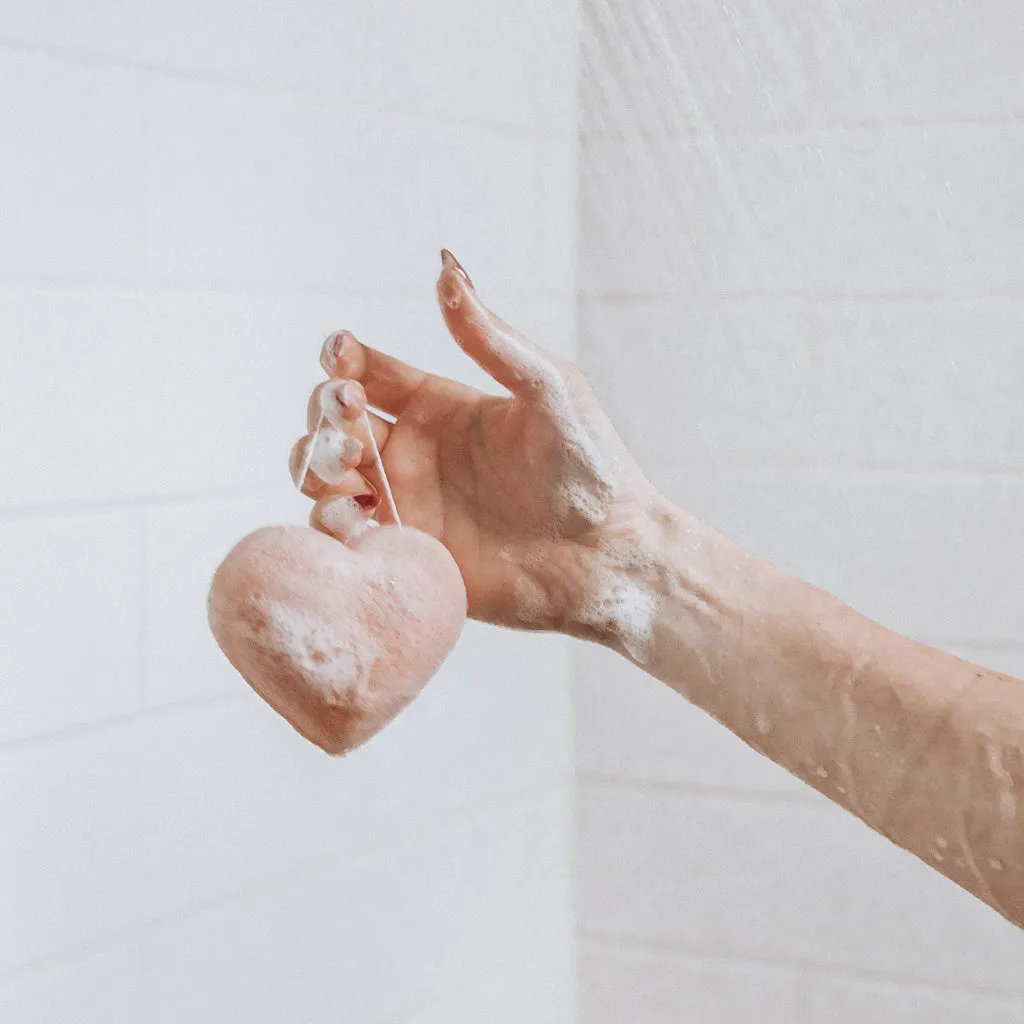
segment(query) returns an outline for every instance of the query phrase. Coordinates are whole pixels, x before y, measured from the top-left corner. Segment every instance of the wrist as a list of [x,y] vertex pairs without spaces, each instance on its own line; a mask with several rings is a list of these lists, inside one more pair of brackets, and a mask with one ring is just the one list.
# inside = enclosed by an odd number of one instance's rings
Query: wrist
[[613,649],[641,666],[648,667],[655,656],[658,621],[665,596],[678,588],[678,554],[686,551],[686,538],[693,539],[708,528],[650,487],[627,504],[614,508],[596,533],[577,545],[578,584],[567,606],[566,632]]

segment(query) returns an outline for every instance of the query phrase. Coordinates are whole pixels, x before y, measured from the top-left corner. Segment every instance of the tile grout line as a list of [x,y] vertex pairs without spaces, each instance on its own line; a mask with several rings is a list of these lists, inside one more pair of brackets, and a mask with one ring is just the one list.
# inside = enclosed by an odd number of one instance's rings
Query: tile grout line
[[135,711],[74,725],[68,727],[0,741],[0,757],[9,754],[55,746],[81,739],[89,739],[105,732],[118,731],[170,718],[185,717],[199,713],[245,706],[249,695],[240,687],[237,695],[223,694],[205,697],[194,697],[169,704],[148,706],[143,704]]
[[714,305],[725,303],[760,302],[794,303],[798,302],[860,305],[866,303],[925,303],[946,304],[1000,301],[1024,302],[1024,287],[952,289],[834,290],[826,289],[814,290],[780,287],[716,289],[709,288],[681,289],[647,292],[617,292],[600,289],[590,290],[584,286],[579,289],[579,299],[582,305],[602,306],[665,305],[687,304]]
[[113,512],[215,502],[284,496],[294,492],[284,484],[260,484],[167,492],[163,494],[144,494],[128,495],[122,498],[62,499],[32,503],[0,505],[0,522],[5,520],[79,518]]
[[91,67],[162,78],[172,82],[237,91],[255,97],[299,101],[322,110],[342,109],[346,114],[401,117],[424,122],[476,128],[515,138],[530,138],[540,141],[564,138],[572,129],[532,125],[513,120],[455,113],[444,107],[432,107],[397,101],[376,100],[369,91],[353,98],[341,92],[324,94],[322,89],[298,82],[218,73],[203,69],[188,68],[122,57],[100,51],[40,43],[0,35],[0,50],[15,54],[46,59],[82,67]]
[[747,458],[725,457],[719,459],[689,458],[684,454],[677,458],[663,457],[650,458],[649,462],[657,470],[668,471],[687,470],[742,473],[770,478],[779,473],[804,474],[833,479],[861,478],[865,481],[893,478],[917,482],[937,481],[970,484],[991,481],[1017,483],[1024,481],[1024,467],[964,462],[962,465],[882,462],[866,460],[830,458],[826,459]]
[[[958,466],[882,463],[859,460],[821,462],[798,460],[752,460],[729,458],[714,461],[688,459],[684,456],[677,460],[657,459],[653,465],[665,472],[689,469],[771,476],[779,472],[810,475],[831,478],[846,478],[852,475],[870,479],[896,478],[910,482],[957,482],[969,485],[985,482],[1003,482],[1015,484],[1024,482],[1024,467],[968,464]],[[0,504],[0,522],[37,518],[75,518],[141,507],[147,508],[282,495],[289,492],[288,487],[268,483],[167,492],[162,494],[136,494],[118,498],[59,499],[27,503]]]
[[596,952],[615,953],[647,957],[652,960],[681,960],[712,965],[743,966],[769,970],[776,969],[806,972],[809,981],[818,976],[887,984],[897,988],[923,989],[929,992],[986,996],[1024,1002],[1024,990],[1003,989],[997,986],[972,984],[944,984],[909,973],[891,974],[873,969],[794,958],[781,960],[727,952],[708,953],[706,949],[671,940],[659,942],[636,936],[594,932],[581,929],[579,939],[581,945]]
[[1024,125],[1024,110],[1011,109],[1004,112],[988,114],[938,114],[926,116],[892,113],[873,118],[857,117],[795,117],[786,119],[744,122],[730,119],[710,120],[702,124],[679,122],[672,127],[634,126],[623,118],[611,117],[608,124],[588,124],[599,113],[592,110],[582,113],[580,131],[585,139],[603,139],[613,136],[629,141],[684,142],[710,139],[736,141],[832,133],[864,132],[868,133],[925,132],[934,129],[976,128],[995,129]]
[[[93,277],[77,272],[53,276],[34,272],[0,271],[0,289],[46,290],[76,292],[120,294],[128,292],[146,295],[243,298],[297,299],[324,298],[345,301],[413,301],[419,303],[428,300],[435,267],[431,264],[426,267],[423,280],[400,282],[396,285],[365,282],[338,281],[338,285],[286,282],[281,285],[279,277],[257,278],[194,278],[143,271],[128,275],[121,273]],[[512,282],[504,293],[505,298],[521,301],[562,302],[573,301],[572,288],[533,287],[527,282]]]
[[[0,987],[23,978],[59,969],[76,961],[103,954],[132,941],[139,941],[170,926],[275,890],[283,885],[300,882],[336,870],[337,858],[319,859],[297,864],[227,893],[208,898],[178,911],[172,911],[63,951],[35,958],[0,971]],[[499,817],[560,792],[566,787],[566,781],[561,773],[492,802],[467,807],[442,820],[436,820],[409,833],[390,837],[382,856],[392,856],[399,847],[432,840],[463,827],[474,827],[491,816]],[[379,860],[382,855],[380,849],[353,851],[348,862],[357,867],[366,862]]]
[[136,579],[138,606],[138,638],[136,695],[137,699],[135,713],[141,717],[149,705],[149,656],[148,647],[151,622],[151,610],[148,599],[149,570],[148,555],[150,525],[145,507],[136,505],[135,509],[138,533]]
[[819,806],[821,800],[827,799],[807,784],[802,783],[794,777],[794,787],[792,792],[759,790],[736,787],[710,785],[680,780],[670,780],[622,776],[583,768],[577,774],[579,787],[615,788],[646,793],[668,794],[701,799],[726,801],[738,804],[811,808]]

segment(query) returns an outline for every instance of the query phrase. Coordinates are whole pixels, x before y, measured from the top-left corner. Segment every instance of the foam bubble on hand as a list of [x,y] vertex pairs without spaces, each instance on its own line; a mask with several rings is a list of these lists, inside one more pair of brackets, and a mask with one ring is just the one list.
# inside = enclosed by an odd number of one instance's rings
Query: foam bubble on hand
[[309,471],[329,486],[341,483],[347,470],[347,465],[361,453],[361,443],[340,430],[323,425],[314,441],[314,447],[309,463]]
[[654,624],[658,609],[658,598],[652,588],[643,582],[606,569],[596,574],[591,586],[591,596],[580,608],[577,617],[580,623],[601,635],[613,636],[634,661],[642,665],[649,659],[654,637]]
[[601,448],[589,431],[578,409],[564,374],[544,353],[523,342],[518,335],[481,309],[477,325],[488,335],[492,347],[501,351],[505,362],[512,367],[520,381],[529,381],[537,400],[550,417],[558,432],[558,443],[565,458],[565,479],[559,488],[559,499],[566,516],[574,514],[593,526],[603,522],[616,491],[618,480],[613,461]]
[[350,496],[338,496],[321,500],[315,505],[310,517],[310,526],[344,543],[352,542],[369,529],[376,528],[379,524],[355,498]]

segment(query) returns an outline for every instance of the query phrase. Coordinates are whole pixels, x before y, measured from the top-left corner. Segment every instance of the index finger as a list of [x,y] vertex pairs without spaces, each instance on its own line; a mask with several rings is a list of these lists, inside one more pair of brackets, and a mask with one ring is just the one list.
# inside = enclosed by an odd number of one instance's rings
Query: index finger
[[349,331],[342,331],[327,337],[321,353],[321,366],[333,379],[356,379],[362,384],[370,404],[387,413],[398,416],[430,375],[394,357],[362,344]]

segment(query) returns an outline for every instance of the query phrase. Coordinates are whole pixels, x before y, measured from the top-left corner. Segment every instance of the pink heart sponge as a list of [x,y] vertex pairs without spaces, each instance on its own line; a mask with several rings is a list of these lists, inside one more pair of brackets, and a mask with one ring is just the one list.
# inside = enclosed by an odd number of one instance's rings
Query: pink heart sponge
[[240,541],[220,565],[211,584],[208,608],[210,626],[223,652],[250,685],[298,731],[330,754],[342,754],[362,744],[396,716],[434,675],[456,643],[466,619],[467,605],[464,582],[453,558],[441,543],[415,529],[386,526],[368,530],[348,545],[307,527],[279,526],[259,530]]

